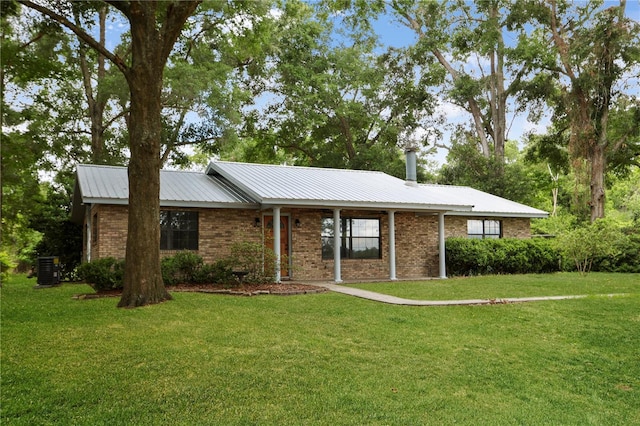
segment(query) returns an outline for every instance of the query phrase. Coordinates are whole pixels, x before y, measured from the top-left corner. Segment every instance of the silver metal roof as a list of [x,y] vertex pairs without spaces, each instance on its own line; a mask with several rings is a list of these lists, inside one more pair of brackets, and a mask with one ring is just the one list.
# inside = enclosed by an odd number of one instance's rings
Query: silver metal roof
[[405,181],[381,172],[257,164],[215,161],[209,164],[206,173],[218,177],[223,177],[263,205],[299,206],[337,208],[360,208],[443,211],[447,210],[470,211],[472,206],[468,200],[449,197],[444,193],[436,192],[420,185],[407,185]]
[[519,203],[481,191],[468,187],[448,185],[435,185],[423,184],[422,186],[436,193],[442,193],[446,194],[453,199],[466,200],[473,203],[473,208],[471,212],[451,212],[446,214],[453,215],[476,216],[528,217],[531,218],[544,218],[548,217],[548,213],[544,211]]
[[[256,207],[255,202],[244,194],[218,180],[199,172],[161,170],[160,175],[160,206],[191,207]],[[78,165],[77,170],[77,183],[82,203],[128,204],[128,184],[127,167],[89,165]]]
[[[273,206],[294,207],[378,209],[432,212],[440,211],[452,215],[520,217],[548,217],[546,212],[467,187],[440,185],[408,185],[405,181],[380,172],[223,162],[216,161],[209,164],[205,173],[161,170],[160,175],[161,180],[160,205],[168,207],[241,208],[268,208]],[[81,223],[83,212],[80,205],[93,203],[126,205],[128,201],[128,184],[127,169],[123,167],[88,165],[78,165],[73,205],[72,219]]]

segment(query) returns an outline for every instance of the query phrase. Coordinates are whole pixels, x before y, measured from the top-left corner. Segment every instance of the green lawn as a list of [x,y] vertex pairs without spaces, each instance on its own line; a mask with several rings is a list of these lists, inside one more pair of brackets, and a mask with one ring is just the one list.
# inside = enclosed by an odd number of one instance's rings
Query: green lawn
[[[627,425],[640,423],[640,290],[631,283],[627,287],[628,296],[485,306],[413,307],[388,305],[334,293],[294,296],[239,297],[175,292],[175,301],[133,310],[116,309],[117,299],[73,300],[71,295],[90,291],[88,286],[67,284],[57,288],[33,290],[35,282],[18,276],[1,288],[1,425],[71,424],[76,425],[250,425],[329,425],[516,424]],[[511,284],[514,297],[527,282],[527,277],[493,279],[496,289],[482,297],[500,296]],[[551,294],[557,284],[556,276],[529,276],[533,288]],[[564,280],[579,288],[580,276],[563,275]],[[474,288],[476,279],[461,280]],[[457,285],[455,279],[437,285]]]
[[486,276],[469,278],[465,277],[451,278],[446,280],[412,281],[403,281],[379,283],[369,283],[347,284],[350,286],[409,299],[422,300],[446,300],[511,298],[541,296],[580,295],[594,295],[632,293],[640,294],[640,274],[593,273],[583,276],[573,273],[557,273],[555,274],[505,275]]

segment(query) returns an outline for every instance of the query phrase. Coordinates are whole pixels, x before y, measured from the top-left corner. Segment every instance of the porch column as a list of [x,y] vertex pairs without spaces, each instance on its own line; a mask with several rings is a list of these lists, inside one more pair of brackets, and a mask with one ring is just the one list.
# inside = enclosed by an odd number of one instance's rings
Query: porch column
[[86,263],[91,261],[91,252],[92,230],[92,221],[91,208],[91,204],[85,204],[85,232],[86,238],[85,245],[86,243],[85,259]]
[[281,232],[280,225],[281,221],[280,212],[280,207],[273,207],[273,227],[274,247],[274,251],[276,260],[275,271],[275,281],[279,284],[281,281],[281,269],[280,265],[281,261]]
[[438,231],[439,253],[439,277],[443,279],[447,279],[446,270],[445,242],[445,233],[444,212],[438,212]]
[[393,281],[397,280],[396,275],[396,264],[395,241],[395,211],[392,210],[388,211],[389,227],[389,260],[390,280]]
[[334,280],[337,284],[342,282],[341,275],[341,226],[340,209],[334,209]]

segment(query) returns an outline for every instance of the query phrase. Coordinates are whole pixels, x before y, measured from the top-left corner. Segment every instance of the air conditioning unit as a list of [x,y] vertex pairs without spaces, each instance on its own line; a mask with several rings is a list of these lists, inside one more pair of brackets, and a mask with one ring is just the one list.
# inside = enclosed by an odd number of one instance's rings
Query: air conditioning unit
[[56,285],[60,283],[60,277],[59,258],[56,256],[51,256],[49,257],[39,257],[37,264],[37,280],[38,286],[51,286]]

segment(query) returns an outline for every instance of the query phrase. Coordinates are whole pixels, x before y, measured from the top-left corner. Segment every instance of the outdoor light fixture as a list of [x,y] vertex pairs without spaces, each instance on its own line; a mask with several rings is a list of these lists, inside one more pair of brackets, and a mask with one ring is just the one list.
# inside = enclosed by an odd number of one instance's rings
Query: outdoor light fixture
[[295,226],[298,228],[300,228],[302,225],[299,219],[295,219]]
[[260,219],[256,217],[254,220],[254,227],[259,227],[260,225]]

